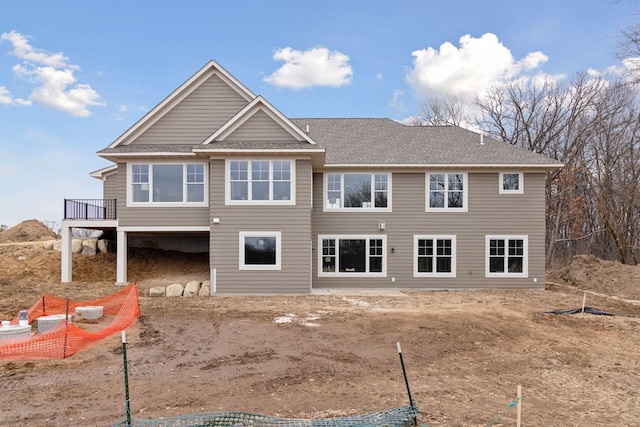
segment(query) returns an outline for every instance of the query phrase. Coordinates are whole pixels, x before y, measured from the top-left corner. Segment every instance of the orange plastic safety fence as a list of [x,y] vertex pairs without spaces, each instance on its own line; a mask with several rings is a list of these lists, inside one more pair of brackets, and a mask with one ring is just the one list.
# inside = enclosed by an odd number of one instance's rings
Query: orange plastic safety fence
[[[103,315],[114,315],[112,321],[105,327],[96,331],[88,331],[72,323],[65,321],[42,333],[33,334],[29,337],[17,338],[0,338],[0,360],[22,360],[66,358],[79,352],[91,345],[113,334],[128,328],[140,316],[138,290],[136,285],[131,285],[113,294],[99,299],[88,301],[73,301],[46,294],[29,309],[29,324],[40,317],[58,314],[66,314],[73,315],[76,307],[83,306],[103,306]],[[11,325],[18,325],[18,316],[11,321]]]

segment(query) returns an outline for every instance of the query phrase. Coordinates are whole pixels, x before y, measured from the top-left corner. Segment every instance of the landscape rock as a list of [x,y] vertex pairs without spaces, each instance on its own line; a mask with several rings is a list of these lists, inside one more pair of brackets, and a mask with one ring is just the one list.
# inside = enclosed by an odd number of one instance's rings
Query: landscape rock
[[198,296],[210,296],[210,281],[204,281],[201,286],[199,291]]
[[91,238],[92,239],[87,239],[82,242],[82,249],[81,253],[83,254],[90,255],[96,255],[97,251],[97,239]]
[[170,297],[182,296],[184,291],[184,286],[178,283],[176,283],[170,285],[166,287],[165,296]]
[[54,245],[59,241],[56,240],[48,240],[43,242],[43,248],[47,250],[52,250],[54,249]]
[[104,253],[111,253],[115,251],[115,246],[114,241],[101,239],[97,241],[97,247],[99,252]]
[[183,296],[187,297],[196,296],[198,295],[200,290],[201,284],[201,282],[197,281],[191,281],[186,284],[186,285],[184,289]]
[[80,239],[72,239],[72,253],[74,254],[78,254],[82,252],[83,246],[83,241]]
[[153,287],[149,289],[149,296],[152,297],[161,297],[165,296],[165,287]]

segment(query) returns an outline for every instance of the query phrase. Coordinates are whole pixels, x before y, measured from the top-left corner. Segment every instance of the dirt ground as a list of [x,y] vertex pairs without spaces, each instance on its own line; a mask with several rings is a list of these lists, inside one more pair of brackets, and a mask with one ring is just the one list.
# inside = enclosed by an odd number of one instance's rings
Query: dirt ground
[[[438,426],[515,426],[515,409],[508,406],[516,397],[517,384],[522,385],[522,426],[640,426],[640,269],[579,255],[570,265],[549,275],[545,291],[370,292],[319,292],[304,296],[228,296],[177,298],[147,298],[150,286],[207,278],[207,256],[139,250],[131,252],[127,272],[140,288],[141,319],[126,332],[131,408],[134,418],[146,419],[220,410],[232,410],[290,417],[319,418],[348,415],[403,406],[409,403],[395,343],[401,343],[412,395],[421,411],[419,425]],[[0,426],[109,426],[123,420],[125,393],[120,335],[113,336],[65,360],[0,361]],[[13,318],[19,310],[31,306],[44,292],[81,301],[115,293],[115,254],[73,255],[73,284],[60,284],[60,253],[43,249],[41,243],[0,243],[0,319]],[[586,304],[620,316],[542,314],[546,311],[580,307],[586,290]]]

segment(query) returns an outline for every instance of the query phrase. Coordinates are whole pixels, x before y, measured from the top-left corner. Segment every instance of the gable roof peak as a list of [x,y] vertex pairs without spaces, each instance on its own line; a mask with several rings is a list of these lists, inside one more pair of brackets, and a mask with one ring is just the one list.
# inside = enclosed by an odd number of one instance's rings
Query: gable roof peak
[[154,124],[185,98],[204,83],[210,77],[215,74],[244,99],[247,103],[256,98],[256,95],[215,61],[210,60],[169,95],[146,114],[112,143],[107,148],[112,148],[122,145],[127,145],[138,136]]
[[262,96],[258,95],[233,117],[222,126],[201,144],[206,145],[216,141],[222,141],[231,134],[250,118],[260,111],[265,113],[275,122],[296,139],[301,142],[306,142],[315,145],[315,141],[306,133],[302,131],[299,127],[277,109]]

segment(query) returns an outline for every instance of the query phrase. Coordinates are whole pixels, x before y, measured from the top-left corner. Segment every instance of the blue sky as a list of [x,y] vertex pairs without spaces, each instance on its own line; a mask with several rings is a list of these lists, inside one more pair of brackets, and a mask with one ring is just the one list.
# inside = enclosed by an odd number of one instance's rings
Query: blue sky
[[61,222],[64,198],[102,198],[101,183],[88,174],[110,164],[94,153],[104,148],[212,58],[255,93],[263,96],[288,117],[387,117],[401,121],[414,114],[422,98],[446,93],[471,94],[506,80],[544,74],[558,80],[580,72],[618,72],[625,67],[614,53],[622,30],[640,19],[640,5],[632,1],[587,0],[577,1],[432,1],[422,0],[224,1],[3,1],[0,24],[0,223],[11,227],[26,219]]

